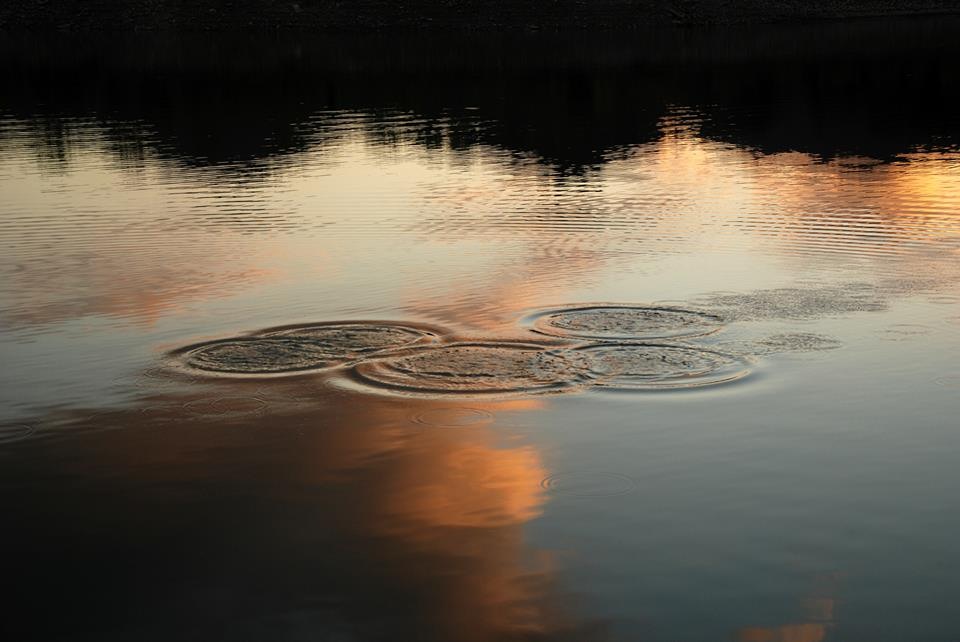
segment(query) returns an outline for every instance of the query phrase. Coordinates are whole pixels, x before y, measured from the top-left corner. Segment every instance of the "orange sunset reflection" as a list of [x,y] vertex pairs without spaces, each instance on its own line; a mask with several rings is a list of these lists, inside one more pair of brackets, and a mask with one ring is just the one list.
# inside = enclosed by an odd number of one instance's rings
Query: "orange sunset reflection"
[[770,627],[745,627],[737,632],[736,638],[737,642],[823,642],[835,626],[837,618],[837,609],[838,601],[835,595],[838,589],[838,582],[844,575],[840,573],[832,573],[818,577],[814,594],[802,600],[803,621]]
[[[337,586],[344,618],[363,617],[364,610],[376,608],[379,618],[392,619],[399,639],[477,642],[514,639],[604,639],[603,629],[576,617],[556,580],[551,552],[534,549],[524,542],[523,526],[542,513],[546,498],[540,482],[549,474],[536,447],[507,438],[496,426],[500,419],[542,409],[543,400],[470,400],[471,416],[488,420],[464,426],[419,424],[416,417],[438,415],[436,409],[451,409],[451,402],[364,396],[330,396],[308,378],[259,384],[223,382],[183,395],[157,392],[137,407],[59,422],[71,432],[77,472],[95,480],[77,489],[65,488],[56,504],[79,504],[85,491],[97,493],[111,508],[107,512],[75,517],[92,528],[125,537],[122,525],[111,516],[123,515],[123,523],[150,524],[156,537],[165,538],[170,528],[184,529],[165,522],[163,504],[170,484],[200,484],[206,488],[246,488],[245,479],[258,479],[256,496],[239,495],[227,523],[242,523],[252,539],[248,545],[239,533],[232,536],[233,545],[255,560],[263,551],[284,550],[305,573],[334,546],[343,556],[317,576],[277,578],[272,582],[315,583],[311,591]],[[120,478],[123,488],[140,488],[135,504],[107,489]],[[267,411],[244,414],[255,391]],[[219,399],[215,415],[188,411],[193,408],[211,409],[206,399]],[[388,605],[377,602],[394,593],[400,603]],[[256,459],[247,458],[252,444],[256,444]],[[99,480],[97,471],[110,471],[108,478]],[[89,433],[93,424],[108,431]],[[70,468],[55,473],[71,476]]]

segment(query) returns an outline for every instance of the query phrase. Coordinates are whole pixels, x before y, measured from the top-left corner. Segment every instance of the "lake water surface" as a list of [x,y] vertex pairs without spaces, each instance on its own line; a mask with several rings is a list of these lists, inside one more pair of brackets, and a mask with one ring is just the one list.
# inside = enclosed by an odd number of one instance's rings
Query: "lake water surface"
[[132,39],[122,42],[4,41],[0,106],[0,496],[6,609],[0,627],[10,640],[203,640],[473,642],[500,640],[701,642],[956,641],[960,595],[960,107],[960,24],[937,20],[592,37],[556,35],[324,39]]

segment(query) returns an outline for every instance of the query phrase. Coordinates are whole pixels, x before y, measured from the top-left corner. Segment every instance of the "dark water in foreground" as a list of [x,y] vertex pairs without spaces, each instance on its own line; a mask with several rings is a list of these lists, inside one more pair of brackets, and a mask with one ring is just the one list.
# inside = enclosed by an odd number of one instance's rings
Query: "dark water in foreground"
[[3,43],[0,107],[0,308],[2,371],[0,447],[5,640],[272,640],[366,641],[609,640],[783,642],[957,640],[960,411],[960,81],[958,24],[939,19],[739,32],[715,31],[567,40],[558,36],[407,42],[368,39],[268,42]]

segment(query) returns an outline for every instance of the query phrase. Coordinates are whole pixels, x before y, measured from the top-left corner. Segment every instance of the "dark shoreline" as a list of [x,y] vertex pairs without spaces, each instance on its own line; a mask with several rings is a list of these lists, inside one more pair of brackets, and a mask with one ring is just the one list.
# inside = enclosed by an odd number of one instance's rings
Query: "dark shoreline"
[[[800,152],[822,161],[852,156],[890,163],[918,150],[955,150],[960,139],[956,106],[960,101],[960,76],[952,62],[960,57],[960,17],[845,21],[828,23],[650,29],[627,32],[431,33],[415,38],[395,33],[333,35],[291,34],[122,34],[95,39],[82,34],[24,34],[0,39],[0,74],[5,80],[0,115],[15,124],[6,132],[0,127],[0,146],[24,127],[31,128],[38,155],[53,166],[65,164],[90,131],[106,139],[124,164],[155,154],[181,165],[215,167],[219,173],[242,175],[251,164],[296,162],[298,153],[338,136],[337,113],[366,113],[367,136],[464,151],[476,146],[495,147],[521,159],[535,159],[559,177],[583,174],[638,145],[658,139],[674,105],[683,105],[698,114],[697,136],[765,154]],[[397,126],[397,114],[418,124]]]
[[960,5],[954,0],[512,0],[508,2],[485,0],[439,0],[423,3],[365,0],[358,2],[335,0],[8,0],[0,4],[0,32],[45,31],[94,32],[167,31],[172,32],[216,31],[299,31],[354,32],[394,30],[428,30],[633,29],[664,25],[716,25],[797,22],[877,17],[949,14],[960,14]]

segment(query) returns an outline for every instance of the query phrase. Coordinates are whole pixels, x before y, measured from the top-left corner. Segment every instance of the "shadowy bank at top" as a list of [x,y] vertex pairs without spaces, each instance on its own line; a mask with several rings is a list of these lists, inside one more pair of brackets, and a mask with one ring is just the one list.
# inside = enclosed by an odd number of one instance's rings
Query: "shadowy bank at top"
[[[571,33],[404,36],[175,36],[157,34],[113,39],[34,36],[0,39],[1,118],[12,119],[45,161],[65,164],[91,127],[107,139],[121,162],[138,166],[147,151],[186,167],[209,166],[245,172],[262,159],[283,162],[312,147],[337,140],[339,113],[361,114],[365,137],[377,144],[405,143],[465,151],[482,144],[542,163],[559,176],[584,173],[663,135],[664,120],[679,110],[693,115],[686,123],[695,135],[763,153],[799,151],[824,160],[851,155],[889,161],[914,150],[953,149],[960,139],[960,69],[953,63],[960,55],[960,18],[939,17],[802,25],[775,25],[693,29],[671,28],[600,34]],[[0,126],[0,143],[13,132]]]
[[35,0],[7,0],[0,5],[0,29],[117,30],[174,30],[178,31],[250,29],[259,30],[351,30],[515,28],[622,28],[674,23],[685,24],[728,24],[956,12],[958,8],[954,0],[734,0],[479,0],[430,0],[423,2],[388,0],[355,0],[349,3],[338,0],[57,0],[49,3]]

